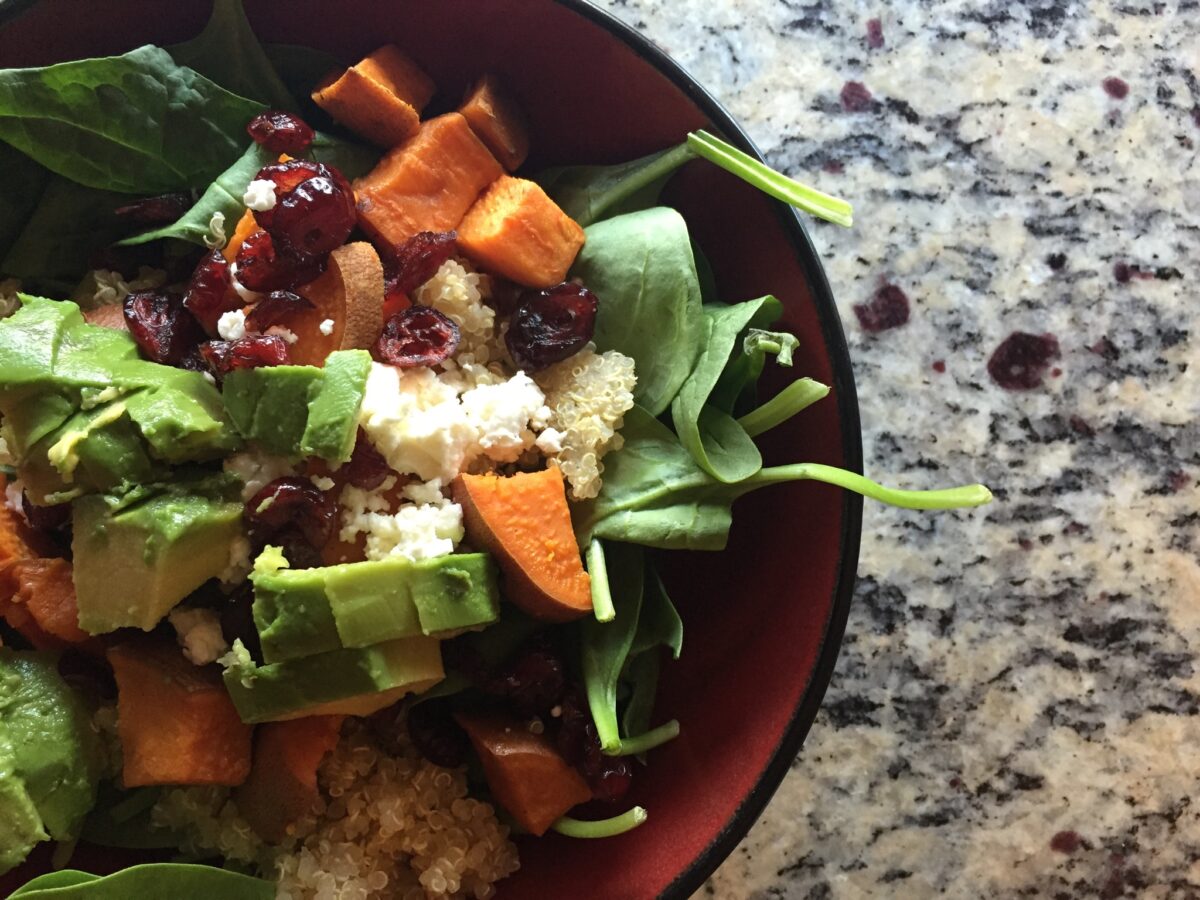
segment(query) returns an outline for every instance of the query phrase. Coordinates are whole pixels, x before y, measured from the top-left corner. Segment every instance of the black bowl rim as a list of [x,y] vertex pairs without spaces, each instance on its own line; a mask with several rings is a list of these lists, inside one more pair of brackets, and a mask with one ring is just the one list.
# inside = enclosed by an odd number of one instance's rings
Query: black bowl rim
[[[715,839],[661,893],[662,900],[684,900],[692,895],[733,851],[763,812],[799,752],[817,714],[836,665],[853,596],[861,536],[863,500],[859,495],[847,491],[844,495],[837,582],[817,662],[799,704],[770,759],[755,784]],[[822,333],[833,367],[833,380],[847,468],[862,473],[861,427],[852,364],[833,294],[816,250],[796,210],[778,201],[772,201],[777,217],[798,253],[816,305]],[[586,0],[553,0],[560,5],[590,20],[636,51],[681,90],[695,103],[729,142],[762,161],[762,153],[723,105],[662,48],[620,19]],[[35,4],[37,0],[0,0],[0,26]]]

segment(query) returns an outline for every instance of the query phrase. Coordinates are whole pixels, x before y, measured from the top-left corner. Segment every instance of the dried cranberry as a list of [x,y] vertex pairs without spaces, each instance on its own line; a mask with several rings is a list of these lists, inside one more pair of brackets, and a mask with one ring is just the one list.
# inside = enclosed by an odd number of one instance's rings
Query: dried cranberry
[[547,714],[563,697],[566,686],[565,666],[561,658],[549,647],[533,644],[496,671],[484,688],[489,694],[505,698],[518,715],[526,717]]
[[511,316],[517,309],[522,301],[525,290],[514,282],[496,275],[488,275],[489,289],[485,300],[494,310],[502,316]]
[[124,315],[131,334],[146,357],[155,362],[170,365],[180,365],[194,347],[206,337],[200,324],[184,305],[180,296],[151,291],[131,293],[124,302]]
[[460,343],[460,332],[458,326],[446,316],[430,307],[413,306],[391,317],[385,324],[381,334],[372,349],[372,354],[377,361],[402,368],[409,368],[435,365],[452,356]]
[[510,355],[520,368],[530,371],[537,371],[576,353],[590,341],[594,332],[598,301],[595,295],[585,287],[571,282],[565,282],[559,285],[527,296],[511,319],[505,339]]
[[251,536],[256,542],[270,542],[286,530],[296,529],[311,547],[322,547],[333,534],[337,509],[333,500],[308,480],[298,476],[285,476],[266,485],[247,502],[244,512],[244,518]]
[[28,493],[23,491],[21,498],[22,511],[26,520],[33,529],[46,532],[54,532],[66,527],[71,522],[71,507],[69,503],[64,503],[47,506],[41,506],[33,504],[28,497]]
[[270,293],[253,307],[245,319],[247,328],[254,331],[264,332],[273,325],[284,325],[299,313],[315,309],[314,303],[305,298],[288,290],[277,290]]
[[1021,332],[1015,332],[1003,341],[993,353],[987,364],[987,370],[997,384],[1008,390],[1029,390],[1040,387],[1051,362],[1060,356],[1058,340],[1051,334],[1039,335]]
[[594,799],[612,804],[623,798],[631,786],[633,774],[632,767],[627,758],[609,756],[602,753],[597,742],[589,750],[585,761],[580,770],[592,790]]
[[342,174],[334,168],[304,160],[292,160],[285,163],[265,167],[257,173],[256,179],[271,180],[275,185],[276,204],[271,210],[255,211],[256,222],[270,233],[277,251],[284,255],[301,258],[310,258],[327,253],[343,244],[356,224],[356,214],[353,190]]
[[429,700],[412,706],[408,709],[406,722],[408,735],[422,756],[436,765],[453,768],[462,765],[466,760],[471,747],[466,734],[453,718],[450,703],[440,700]]
[[386,460],[368,439],[364,430],[359,428],[351,457],[343,469],[347,481],[355,487],[365,490],[376,490],[392,472]]
[[184,305],[199,321],[213,328],[222,313],[240,307],[242,301],[230,290],[231,278],[228,263],[219,251],[214,250],[201,259],[194,271],[184,295]]
[[297,116],[278,110],[270,110],[256,116],[247,126],[247,132],[256,143],[275,153],[297,155],[307,151],[315,136],[313,129]]
[[117,217],[134,224],[147,226],[164,224],[174,222],[190,209],[193,201],[190,194],[183,192],[176,192],[137,200],[117,208],[114,212]]
[[297,259],[277,254],[272,240],[267,231],[258,231],[253,233],[244,241],[235,258],[237,281],[250,290],[265,293],[277,290],[288,290],[316,279],[325,269],[328,258]]
[[418,288],[433,277],[444,263],[452,257],[456,249],[456,232],[436,232],[424,231],[415,235],[394,250],[385,263],[385,284],[387,294],[399,293],[409,296]]
[[276,205],[270,209],[254,211],[255,221],[263,228],[269,230],[279,203],[283,198],[305,180],[326,173],[327,168],[317,162],[301,159],[294,159],[287,162],[268,165],[259,170],[254,179],[269,181],[275,186]]
[[576,768],[589,784],[596,800],[611,802],[621,799],[631,786],[633,772],[627,758],[607,756],[602,751],[598,735],[585,699],[577,688],[572,687],[562,698],[556,744],[563,757]]
[[218,376],[222,376],[233,370],[290,364],[290,356],[288,345],[282,338],[271,335],[244,337],[235,341],[208,341],[200,346],[200,352],[209,371]]

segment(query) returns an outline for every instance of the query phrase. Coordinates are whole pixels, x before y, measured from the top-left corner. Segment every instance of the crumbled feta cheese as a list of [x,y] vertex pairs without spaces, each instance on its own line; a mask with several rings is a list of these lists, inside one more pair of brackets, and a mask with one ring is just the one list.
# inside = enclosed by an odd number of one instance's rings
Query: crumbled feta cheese
[[440,479],[407,485],[400,491],[405,501],[392,513],[388,512],[391,504],[385,495],[395,484],[390,478],[379,490],[368,492],[348,485],[342,492],[342,526],[338,536],[342,541],[351,542],[360,534],[366,534],[365,553],[367,559],[372,560],[401,557],[416,561],[450,554],[464,537],[461,506],[448,500],[443,494]]
[[280,477],[293,474],[294,468],[291,462],[285,458],[253,450],[246,450],[229,456],[224,460],[223,467],[225,472],[233,475],[243,482],[242,499],[248,500],[260,491],[264,486]]
[[274,208],[277,201],[274,182],[263,179],[254,179],[248,185],[243,196],[243,203],[249,209],[255,211],[268,211]]
[[328,336],[332,335],[335,327],[335,323],[333,319],[329,318],[325,318],[319,325],[319,330],[322,335]]
[[236,585],[244,582],[252,567],[252,561],[251,556],[252,546],[249,540],[243,536],[237,536],[231,543],[228,563],[226,567],[218,576],[220,582],[227,585]]
[[546,427],[538,436],[535,442],[535,446],[544,454],[548,456],[556,455],[562,452],[565,435],[564,433],[552,427]]
[[194,664],[200,666],[215,662],[230,648],[223,636],[219,615],[213,610],[202,608],[186,609],[178,608],[171,611],[168,617],[177,634],[178,643],[183,649],[184,656]]
[[23,499],[24,488],[21,479],[11,479],[5,485],[5,506],[11,511],[18,514],[24,518]]
[[245,303],[252,304],[256,302],[261,298],[261,294],[246,287],[237,279],[237,265],[234,263],[230,265],[229,271],[231,280],[231,287]]
[[20,305],[18,294],[21,290],[21,281],[15,278],[0,280],[0,318],[5,318],[11,315]]
[[435,479],[428,482],[413,482],[406,485],[401,489],[401,493],[404,498],[416,504],[442,504],[446,499],[443,490],[443,485],[441,479]]
[[484,276],[469,270],[459,260],[451,259],[444,262],[435,275],[415,292],[414,303],[429,306],[443,313],[460,327],[459,354],[471,354],[475,363],[485,365],[493,359],[492,349],[495,330],[495,311],[483,302],[482,287],[485,281]]
[[310,478],[311,483],[321,491],[327,491],[331,490],[336,486],[336,482],[331,477],[315,475]]
[[471,423],[478,432],[477,443],[483,454],[497,462],[513,462],[527,449],[534,444],[535,437],[529,426],[530,420],[544,411],[545,401],[543,393],[528,375],[519,371],[515,376],[500,384],[480,386],[467,391],[461,396],[461,402]]
[[213,213],[208,225],[209,234],[205,235],[203,239],[206,246],[211,249],[217,249],[223,247],[227,242],[227,236],[224,229],[225,219],[224,213],[218,211]]
[[614,350],[598,355],[590,345],[577,354],[538,373],[537,380],[545,394],[551,413],[548,424],[562,435],[557,461],[570,484],[572,496],[578,499],[594,498],[601,488],[602,458],[608,451],[619,448],[622,442],[618,431],[623,421],[623,415],[634,405],[632,390],[636,382],[633,360]]
[[223,340],[230,341],[238,340],[246,336],[245,314],[241,309],[224,312],[218,320],[217,326],[218,334]]
[[295,344],[299,337],[292,331],[284,326],[275,325],[268,328],[265,333],[268,335],[280,337],[288,344]]

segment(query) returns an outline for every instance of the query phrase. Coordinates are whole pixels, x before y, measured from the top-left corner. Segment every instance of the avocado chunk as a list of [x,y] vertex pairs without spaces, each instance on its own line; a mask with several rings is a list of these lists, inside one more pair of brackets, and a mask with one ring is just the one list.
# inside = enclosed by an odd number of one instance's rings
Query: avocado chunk
[[407,693],[424,691],[444,678],[439,641],[433,638],[419,636],[393,640],[358,649],[341,649],[289,661],[257,666],[240,645],[242,658],[224,671],[225,684],[242,720],[251,723],[333,714],[364,716],[390,705]]
[[74,303],[20,295],[23,307],[0,324],[0,411],[5,419],[5,437],[17,460],[17,469],[34,503],[53,503],[79,495],[164,477],[167,464],[215,459],[237,448],[241,441],[225,414],[219,391],[200,374],[139,359],[136,342],[127,333],[87,324]]
[[229,567],[231,542],[241,534],[242,512],[239,481],[225,474],[191,473],[170,484],[139,486],[125,493],[91,494],[73,503],[73,536],[74,576],[81,629],[96,635],[127,626],[151,630],[182,598]]
[[253,613],[266,661],[279,662],[341,648],[360,648],[396,638],[418,636],[448,637],[465,630],[479,628],[496,621],[500,613],[497,569],[487,554],[454,554],[418,561],[396,558],[292,571],[278,548],[268,547],[258,556],[251,577],[255,593]]
[[0,806],[5,813],[0,820],[0,872],[20,863],[34,844],[44,839],[67,840],[74,838],[94,803],[101,767],[101,751],[86,708],[58,672],[54,654],[0,649]]
[[350,458],[357,432],[357,417],[372,360],[365,350],[349,350],[330,353],[323,368],[312,366],[278,366],[239,370],[229,373],[223,387],[224,402],[235,427],[244,438],[254,441],[271,453],[292,458],[317,457],[342,463]]

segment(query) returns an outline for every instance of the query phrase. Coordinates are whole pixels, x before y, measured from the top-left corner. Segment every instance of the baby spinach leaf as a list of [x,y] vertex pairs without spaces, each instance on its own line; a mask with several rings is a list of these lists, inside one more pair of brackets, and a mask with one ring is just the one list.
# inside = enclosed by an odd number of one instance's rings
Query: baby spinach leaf
[[678,735],[678,723],[670,722],[651,733],[650,728],[660,669],[660,647],[671,648],[673,658],[678,659],[682,650],[683,624],[656,570],[648,561],[642,609],[622,679],[630,688],[630,696],[622,716],[622,739],[620,751],[623,755],[640,753]]
[[131,790],[121,790],[110,784],[101,784],[96,805],[85,820],[80,835],[81,839],[100,846],[129,849],[162,849],[180,847],[185,837],[174,830],[154,827],[151,820],[151,810],[161,794],[161,788],[153,787]]
[[679,168],[695,155],[685,143],[680,145],[621,164],[608,166],[572,166],[549,169],[539,174],[535,179],[570,217],[584,227],[622,212],[647,208],[656,204],[664,182]]
[[299,112],[310,126],[323,129],[335,126],[334,120],[311,99],[311,91],[331,72],[343,68],[339,60],[329,53],[304,46],[287,44],[265,44],[263,50],[288,89],[299,103]]
[[42,68],[0,70],[0,138],[60,175],[93,188],[129,193],[152,194],[186,189],[211,182],[238,156],[244,144],[246,124],[263,106],[226,91],[192,69],[177,65],[165,50],[146,45],[120,56],[71,61]]
[[609,578],[616,615],[613,621],[601,622],[593,618],[582,620],[580,626],[582,670],[589,706],[603,750],[614,751],[621,745],[617,714],[617,684],[634,639],[643,598],[645,555],[640,547],[630,544],[618,544],[607,549]]
[[28,900],[126,900],[133,897],[168,897],[172,900],[210,900],[216,896],[224,900],[273,900],[276,886],[271,882],[211,866],[175,863],[152,863],[129,867],[102,877],[72,870],[50,873],[31,880],[13,895]]
[[634,392],[637,402],[655,416],[665,410],[690,373],[700,349],[704,328],[699,285],[686,224],[678,213],[662,206],[599,221],[586,229],[587,240],[572,270],[600,298],[593,340],[601,351],[615,349],[634,359],[638,377]]
[[179,65],[189,67],[235,94],[265,103],[273,108],[294,111],[298,108],[296,100],[272,64],[249,24],[240,0],[213,0],[212,14],[204,29],[193,39],[167,49]]
[[622,715],[621,724],[622,733],[627,736],[643,734],[649,730],[656,696],[660,669],[660,657],[658,652],[644,652],[629,658],[622,678],[630,687],[631,692]]
[[754,387],[764,367],[767,348],[761,344],[747,345],[745,341],[751,330],[764,329],[776,322],[782,316],[783,306],[775,297],[767,296],[748,324],[742,344],[744,352],[733,355],[712,391],[709,401],[715,407],[732,414],[739,404],[752,396]]
[[551,825],[552,830],[565,836],[580,839],[598,839],[611,837],[631,831],[647,821],[648,814],[643,807],[635,807],[617,816],[601,820],[578,820],[564,815]]
[[809,378],[801,378],[791,383],[773,398],[742,416],[737,421],[746,433],[752,438],[784,422],[814,403],[828,395],[829,390],[827,386]]
[[727,412],[708,404],[709,398],[729,361],[738,337],[771,298],[765,297],[729,306],[712,305],[704,308],[707,337],[695,366],[671,404],[672,421],[680,441],[701,468],[720,481],[730,483],[742,480],[761,468],[762,458],[751,437]]
[[51,176],[50,172],[30,158],[7,144],[0,143],[0,260],[4,257],[21,232],[36,207]]
[[659,574],[647,560],[643,604],[637,630],[631,649],[631,655],[638,655],[659,647],[669,647],[675,660],[680,658],[683,644],[683,622],[668,594]]
[[615,618],[615,613],[607,571],[607,564],[603,544],[598,540],[593,540],[587,548],[585,555],[587,571],[589,576],[594,615],[598,622],[608,622]]

